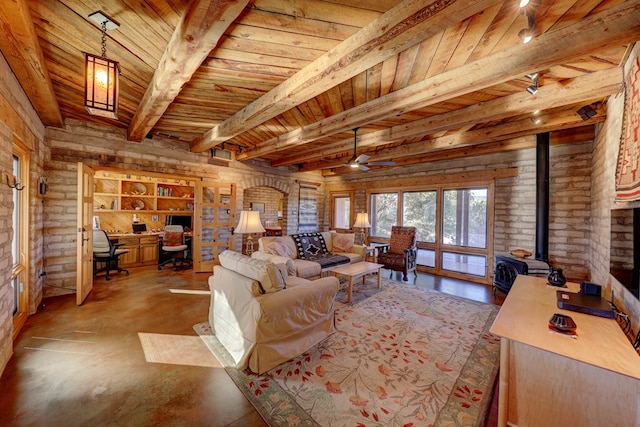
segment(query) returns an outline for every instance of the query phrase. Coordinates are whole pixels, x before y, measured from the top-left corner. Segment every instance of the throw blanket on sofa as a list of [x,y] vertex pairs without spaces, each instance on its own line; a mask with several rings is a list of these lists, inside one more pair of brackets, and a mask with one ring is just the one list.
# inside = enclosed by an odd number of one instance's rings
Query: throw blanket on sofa
[[319,263],[323,269],[329,267],[347,263],[351,261],[347,256],[333,254],[328,250],[323,236],[319,233],[299,233],[291,236],[295,242],[299,258]]

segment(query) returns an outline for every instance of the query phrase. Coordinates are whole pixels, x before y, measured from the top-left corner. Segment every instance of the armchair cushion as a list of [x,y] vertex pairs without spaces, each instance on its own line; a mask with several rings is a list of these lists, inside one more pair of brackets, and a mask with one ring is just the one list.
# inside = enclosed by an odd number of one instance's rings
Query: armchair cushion
[[415,245],[416,235],[416,231],[414,227],[404,227],[394,226],[391,235],[389,252],[397,254],[403,254],[406,250],[411,248]]
[[257,281],[262,291],[258,293],[272,293],[284,289],[286,285],[282,272],[274,263],[267,261],[248,257],[234,251],[226,250],[219,255],[219,259],[221,266]]

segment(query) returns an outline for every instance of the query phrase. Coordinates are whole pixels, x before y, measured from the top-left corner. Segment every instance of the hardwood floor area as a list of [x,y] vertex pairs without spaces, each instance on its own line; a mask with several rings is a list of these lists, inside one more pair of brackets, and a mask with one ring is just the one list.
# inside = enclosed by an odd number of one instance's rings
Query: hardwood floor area
[[[148,362],[141,348],[140,334],[156,334],[195,337],[193,325],[207,320],[209,296],[199,291],[208,290],[208,274],[198,274],[189,269],[176,272],[169,269],[158,270],[154,266],[131,269],[128,277],[123,274],[113,274],[110,282],[102,276],[95,277],[93,290],[83,306],[75,306],[75,294],[45,299],[43,309],[30,317],[14,345],[14,354],[0,378],[0,425],[15,426],[57,425],[200,426],[266,426],[264,422],[221,367],[208,367]],[[501,304],[505,296],[499,293],[494,299],[490,286],[418,273],[417,277],[409,276],[409,283],[484,302]],[[487,426],[496,426],[497,408],[495,398]],[[383,277],[401,280],[400,274],[383,270]]]

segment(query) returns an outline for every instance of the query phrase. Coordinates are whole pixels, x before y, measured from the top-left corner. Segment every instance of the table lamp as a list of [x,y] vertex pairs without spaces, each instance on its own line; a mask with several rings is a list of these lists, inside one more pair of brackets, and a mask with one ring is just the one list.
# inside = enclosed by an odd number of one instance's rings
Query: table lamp
[[234,231],[235,233],[244,234],[248,234],[246,248],[246,255],[250,255],[254,252],[252,233],[264,233],[265,231],[261,223],[259,211],[241,211],[238,223]]
[[354,228],[360,228],[361,232],[358,235],[358,239],[359,241],[355,244],[365,245],[365,233],[364,228],[371,228],[368,217],[368,213],[364,212],[360,212],[362,213],[357,213],[356,220],[354,224]]

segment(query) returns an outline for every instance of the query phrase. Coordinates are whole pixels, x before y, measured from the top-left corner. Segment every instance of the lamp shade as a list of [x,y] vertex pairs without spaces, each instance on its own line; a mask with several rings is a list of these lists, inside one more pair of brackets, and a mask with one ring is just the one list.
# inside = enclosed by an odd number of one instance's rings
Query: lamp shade
[[85,53],[85,107],[90,114],[114,119],[118,119],[117,110],[119,85],[118,78],[119,73],[118,62],[110,60],[105,57]]
[[354,224],[354,227],[361,228],[370,228],[371,226],[369,222],[368,215],[368,213],[364,212],[360,212],[362,213],[357,213],[356,220]]
[[265,231],[261,223],[259,211],[241,211],[238,223],[235,229],[235,233],[245,234],[250,233],[264,233]]

